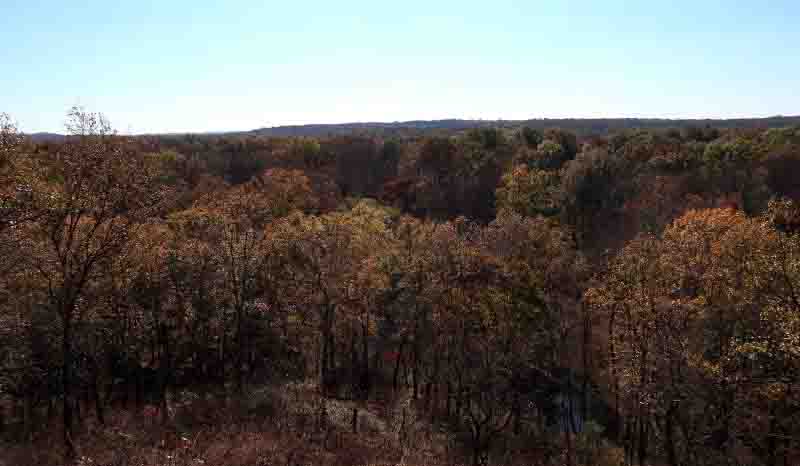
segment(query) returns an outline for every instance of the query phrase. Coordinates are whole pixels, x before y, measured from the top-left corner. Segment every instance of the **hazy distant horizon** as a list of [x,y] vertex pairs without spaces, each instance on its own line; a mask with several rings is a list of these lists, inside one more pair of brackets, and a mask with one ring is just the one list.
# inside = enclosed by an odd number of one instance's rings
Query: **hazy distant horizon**
[[[388,121],[352,121],[313,123],[289,124],[219,131],[174,131],[152,132],[128,132],[114,126],[111,120],[112,126],[119,134],[136,136],[153,135],[210,134],[229,134],[255,132],[261,130],[267,130],[314,127],[334,127],[338,128],[351,126],[370,125],[402,128],[405,124],[409,127],[416,123],[460,122],[471,123],[501,123],[520,124],[525,122],[544,121],[562,122],[567,121],[621,121],[630,120],[675,122],[681,124],[696,122],[700,124],[707,122],[716,123],[728,121],[745,121],[756,122],[760,120],[783,119],[800,120],[800,112],[796,115],[774,115],[750,117],[750,116],[726,118],[673,118],[651,117],[578,117],[550,118],[546,117],[536,118],[511,119],[503,118],[492,119],[470,118],[453,118],[419,119]],[[33,135],[66,135],[66,130],[54,131],[29,131],[19,128],[24,134]],[[91,111],[95,109],[86,109]]]

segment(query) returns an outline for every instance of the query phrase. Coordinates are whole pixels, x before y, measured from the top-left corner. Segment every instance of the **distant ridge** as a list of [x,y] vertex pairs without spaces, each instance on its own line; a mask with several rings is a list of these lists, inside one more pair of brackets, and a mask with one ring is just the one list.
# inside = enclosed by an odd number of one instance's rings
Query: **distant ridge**
[[61,134],[45,132],[39,132],[26,135],[34,142],[48,142],[52,141],[54,142],[64,140],[65,136]]
[[[536,129],[543,129],[557,127],[573,131],[583,136],[600,135],[627,129],[656,129],[679,128],[690,126],[710,126],[720,128],[764,128],[794,126],[800,126],[800,115],[794,116],[775,116],[759,118],[713,119],[624,118],[572,118],[513,120],[485,120],[463,119],[420,120],[390,122],[361,122],[324,124],[287,125],[240,131],[192,133],[173,133],[147,134],[151,136],[179,136],[184,134],[223,135],[252,135],[278,137],[304,136],[315,137],[338,135],[372,134],[381,135],[399,135],[441,133],[445,134],[476,128],[496,127],[512,129],[527,126]],[[43,132],[27,134],[35,142],[60,141],[66,137],[62,134]]]
[[720,128],[777,127],[800,125],[800,115],[796,116],[775,116],[762,118],[714,119],[621,118],[583,119],[576,118],[513,120],[468,120],[464,119],[418,120],[399,122],[360,122],[336,124],[315,124],[280,126],[257,129],[248,133],[267,136],[312,136],[341,135],[365,133],[422,133],[440,131],[451,132],[474,128],[491,127],[513,128],[526,126],[537,129],[556,127],[575,131],[583,135],[599,135],[620,130],[638,128],[644,129],[675,128],[690,126],[712,126]]

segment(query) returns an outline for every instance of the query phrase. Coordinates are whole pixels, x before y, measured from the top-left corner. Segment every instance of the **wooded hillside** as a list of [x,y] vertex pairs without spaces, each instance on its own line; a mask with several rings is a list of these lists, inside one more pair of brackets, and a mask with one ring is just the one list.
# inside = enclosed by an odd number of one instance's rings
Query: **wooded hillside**
[[800,126],[708,125],[584,132],[566,126],[486,125],[451,132],[276,137],[257,134],[120,137],[102,115],[75,108],[68,115],[70,135],[58,140],[37,140],[19,133],[6,115],[0,133],[0,465],[376,464],[785,465],[800,463],[800,203]]

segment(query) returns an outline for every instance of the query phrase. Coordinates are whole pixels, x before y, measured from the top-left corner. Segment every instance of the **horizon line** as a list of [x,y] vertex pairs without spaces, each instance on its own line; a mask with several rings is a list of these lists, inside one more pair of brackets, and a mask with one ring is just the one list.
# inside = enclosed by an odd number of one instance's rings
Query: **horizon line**
[[[256,132],[256,131],[291,128],[367,125],[395,125],[400,126],[419,123],[457,122],[477,123],[481,122],[494,123],[520,123],[538,121],[594,121],[603,120],[624,121],[637,120],[641,121],[682,122],[703,122],[716,121],[723,122],[747,120],[792,119],[800,119],[800,114],[792,115],[775,114],[767,116],[725,117],[599,117],[536,117],[524,119],[516,119],[454,118],[419,119],[405,120],[371,120],[322,123],[282,124],[271,126],[263,126],[250,129],[207,131],[172,131],[156,132],[122,133],[131,136],[153,136],[186,135],[194,134],[201,135],[219,135]],[[48,135],[67,136],[64,133],[49,131],[20,132],[27,136]]]

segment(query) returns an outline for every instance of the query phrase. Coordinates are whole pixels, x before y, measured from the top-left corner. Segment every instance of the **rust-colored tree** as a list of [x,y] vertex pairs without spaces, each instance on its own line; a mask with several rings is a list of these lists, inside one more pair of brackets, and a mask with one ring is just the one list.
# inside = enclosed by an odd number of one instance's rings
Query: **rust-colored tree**
[[37,208],[37,221],[28,226],[26,243],[33,267],[39,272],[42,285],[47,294],[47,307],[60,319],[62,351],[63,427],[67,458],[74,456],[72,380],[74,333],[75,325],[86,312],[87,292],[92,281],[101,273],[103,263],[110,261],[124,250],[140,222],[152,214],[164,196],[152,186],[153,172],[143,159],[127,152],[124,139],[115,135],[106,119],[101,115],[75,108],[70,111],[67,126],[71,136],[53,157],[45,162],[47,201]]

